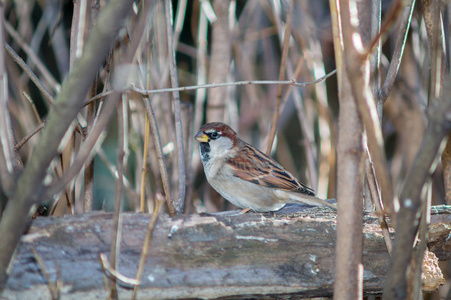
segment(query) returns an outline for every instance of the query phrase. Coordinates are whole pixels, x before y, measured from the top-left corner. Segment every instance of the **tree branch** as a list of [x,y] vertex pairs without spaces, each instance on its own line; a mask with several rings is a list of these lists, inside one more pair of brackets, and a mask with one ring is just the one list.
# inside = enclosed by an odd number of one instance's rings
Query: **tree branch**
[[39,200],[38,196],[43,187],[43,181],[51,162],[58,155],[58,149],[63,137],[83,105],[83,100],[95,75],[118,32],[131,7],[132,0],[125,1],[117,0],[110,2],[99,17],[98,27],[92,34],[86,45],[86,50],[84,54],[76,64],[68,78],[64,83],[61,92],[58,96],[55,105],[50,112],[47,124],[31,158],[17,182],[17,187],[5,210],[0,225],[0,271],[0,292],[2,291],[8,277],[7,269],[14,251],[19,241],[28,219],[28,214],[32,204]]
[[435,169],[438,160],[437,155],[441,153],[445,145],[443,138],[451,131],[451,78],[448,78],[444,85],[444,89],[442,99],[430,110],[429,117],[429,124],[418,153],[406,178],[400,196],[400,208],[397,218],[396,233],[393,252],[393,263],[384,292],[385,299],[404,299],[407,294],[407,269],[411,261],[415,237],[418,229],[421,207],[422,207],[421,194],[425,181]]

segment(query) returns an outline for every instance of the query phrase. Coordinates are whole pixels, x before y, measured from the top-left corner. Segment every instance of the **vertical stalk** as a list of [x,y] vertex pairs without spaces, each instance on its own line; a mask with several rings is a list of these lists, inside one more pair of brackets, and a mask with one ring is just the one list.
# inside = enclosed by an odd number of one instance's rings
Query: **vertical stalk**
[[[124,162],[125,150],[126,146],[124,142],[125,138],[125,121],[124,115],[127,109],[123,109],[127,102],[122,99],[117,105],[118,111],[118,133],[117,168],[117,178],[115,192],[115,200],[113,220],[112,236],[110,250],[110,257],[109,262],[113,269],[118,270],[118,261],[121,236],[121,226],[122,220],[121,216],[123,189]],[[118,294],[116,285],[116,281],[113,277],[110,281],[110,290],[109,299],[118,299]]]
[[362,228],[363,212],[363,171],[364,167],[363,134],[363,126],[352,92],[343,50],[344,45],[342,27],[341,1],[330,0],[333,29],[334,43],[339,91],[339,102],[340,106],[337,153],[337,206],[338,210],[337,223],[337,232],[335,266],[335,274],[334,295],[335,299],[362,299],[363,293],[363,267],[362,260],[363,238]]
[[[8,106],[8,80],[5,59],[5,51],[4,42],[5,38],[4,29],[4,2],[0,2],[0,7],[0,134],[0,178],[1,188],[3,192],[10,194],[14,188],[13,170],[14,168],[14,142]],[[1,220],[2,204],[3,200],[0,200],[0,218]]]
[[[172,94],[173,98],[174,116],[175,122],[177,151],[178,173],[178,194],[176,206],[176,210],[178,214],[182,213],[184,207],[186,188],[186,173],[184,149],[183,134],[180,99],[179,92],[175,91]],[[166,0],[165,3],[166,21],[168,48],[170,52],[169,54],[171,58],[170,65],[171,83],[173,87],[178,87],[178,79],[175,55],[174,43],[174,39],[172,27],[172,7],[171,0]]]

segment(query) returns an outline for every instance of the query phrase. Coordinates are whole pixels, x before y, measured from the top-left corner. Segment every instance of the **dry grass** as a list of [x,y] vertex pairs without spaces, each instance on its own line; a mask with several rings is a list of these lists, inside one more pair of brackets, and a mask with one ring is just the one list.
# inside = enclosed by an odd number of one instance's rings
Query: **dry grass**
[[[92,59],[101,66],[80,93],[84,96],[75,107],[81,107],[63,138],[55,135],[57,148],[49,166],[42,166],[47,178],[35,178],[38,195],[24,206],[36,204],[36,215],[78,214],[92,210],[126,210],[152,212],[155,208],[157,194],[166,195],[166,212],[172,214],[222,210],[230,207],[211,190],[205,180],[193,137],[200,125],[210,121],[222,121],[231,125],[243,139],[263,150],[268,149],[279,162],[317,192],[320,197],[336,197],[338,177],[355,180],[337,171],[338,127],[340,100],[336,75],[318,83],[297,87],[289,82],[310,82],[344,66],[350,74],[352,92],[368,134],[368,148],[375,165],[366,164],[371,193],[364,207],[372,209],[371,200],[384,203],[386,211],[394,220],[397,195],[401,196],[408,176],[426,132],[427,125],[435,117],[426,114],[437,101],[448,101],[442,91],[449,65],[448,37],[434,21],[450,7],[403,7],[401,1],[394,1],[378,13],[377,5],[361,4],[361,26],[367,30],[360,32],[365,49],[345,52],[342,62],[337,62],[329,3],[325,1],[217,1],[211,6],[209,1],[175,1],[173,20],[167,19],[171,1],[137,1],[115,38],[110,50]],[[15,200],[17,190],[31,188],[15,184],[32,164],[40,165],[33,153],[41,151],[39,142],[48,128],[47,120],[51,112],[57,114],[65,108],[58,101],[78,62],[88,55],[85,51],[108,1],[57,1],[17,1],[2,4],[4,40],[7,44],[0,53],[0,78],[2,82],[0,112],[2,153],[0,161],[2,188],[0,195],[0,216],[4,211],[9,198]],[[426,184],[432,199],[421,198],[418,203],[451,204],[450,147],[446,147],[441,163],[435,164]],[[354,77],[366,62],[369,73]],[[343,26],[345,49],[351,44]],[[194,88],[166,91],[160,89],[194,86]],[[209,88],[199,87],[208,83],[217,85]],[[219,83],[235,83],[227,86],[219,86]],[[9,225],[2,219],[3,230]],[[426,156],[435,157],[432,149]],[[442,44],[442,34],[447,46]]]

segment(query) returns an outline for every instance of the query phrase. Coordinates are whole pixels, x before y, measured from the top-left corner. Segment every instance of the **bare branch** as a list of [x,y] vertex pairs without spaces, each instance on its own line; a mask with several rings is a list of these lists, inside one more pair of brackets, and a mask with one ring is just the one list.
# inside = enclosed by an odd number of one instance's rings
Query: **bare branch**
[[155,146],[157,153],[159,168],[164,190],[166,202],[168,207],[170,216],[174,216],[176,211],[173,202],[169,186],[169,180],[164,160],[164,156],[163,154],[160,136],[157,123],[155,118],[155,114],[151,103],[149,99],[145,98],[144,101],[146,112],[150,122],[150,126]]
[[5,47],[8,53],[13,59],[22,69],[41,92],[43,96],[51,105],[55,105],[55,101],[53,97],[42,83],[34,73],[22,59],[7,43],[5,43]]
[[[136,276],[136,280],[140,282],[143,274],[146,260],[149,252],[152,239],[153,232],[163,205],[163,196],[160,194],[156,194],[156,206],[154,212],[153,212],[147,228],[145,237],[140,258],[139,264]],[[135,286],[133,292],[132,299],[136,299],[137,294],[139,286]]]
[[0,153],[0,176],[4,191],[8,194],[11,193],[14,188],[14,183],[13,174],[15,165],[14,158],[14,139],[8,105],[8,77],[6,68],[5,55],[3,44],[6,44],[4,36],[4,11],[5,3],[0,3],[0,144],[1,148]]
[[398,33],[398,38],[396,42],[395,48],[390,66],[388,70],[384,84],[378,95],[379,101],[385,102],[389,95],[393,86],[399,70],[404,51],[413,13],[415,5],[415,0],[413,0],[410,4],[405,6],[403,10],[402,17]]
[[[130,90],[141,94],[144,96],[148,96],[152,94],[164,93],[176,91],[185,91],[201,89],[208,88],[212,88],[228,86],[232,86],[249,85],[253,84],[258,85],[291,85],[297,87],[302,87],[313,84],[319,83],[330,77],[335,74],[336,74],[336,70],[333,70],[326,75],[313,81],[309,82],[296,82],[293,78],[293,80],[280,81],[274,80],[253,80],[241,81],[230,83],[216,83],[200,85],[175,88],[167,88],[152,90],[147,90],[138,88],[133,85],[130,88]],[[103,97],[99,95],[95,97]]]
[[338,299],[362,299],[363,276],[362,265],[363,235],[362,231],[363,209],[363,172],[364,166],[363,137],[363,124],[358,113],[356,96],[352,93],[352,87],[355,83],[355,76],[349,68],[349,63],[346,58],[346,45],[345,35],[351,33],[344,23],[349,22],[349,16],[344,16],[343,11],[347,9],[343,1],[330,0],[330,4],[333,23],[335,58],[338,74],[338,88],[340,103],[337,154],[337,200],[338,215],[337,220],[337,237],[335,261],[335,274],[334,297]]
[[[394,206],[394,196],[393,189],[387,167],[387,163],[383,145],[384,144],[378,115],[372,91],[369,85],[368,71],[368,58],[363,47],[360,35],[351,23],[351,18],[357,17],[351,14],[351,10],[348,1],[342,1],[340,10],[343,29],[344,58],[345,58],[347,72],[350,77],[352,93],[361,117],[365,126],[368,146],[374,165],[378,182],[380,187],[384,208],[394,222],[395,221]],[[352,10],[353,14],[357,14],[357,11]]]
[[[177,154],[178,170],[178,193],[176,205],[176,210],[178,214],[183,213],[185,199],[186,187],[186,172],[183,135],[183,131],[181,111],[180,98],[178,91],[173,91],[172,95],[173,99],[174,115],[176,135]],[[173,87],[178,87],[178,79],[176,62],[174,44],[174,39],[172,27],[172,4],[171,0],[166,0],[165,5],[167,38],[170,57],[170,65],[171,83]]]
[[[53,76],[48,69],[38,57],[31,47],[27,45],[20,35],[14,29],[7,21],[5,24],[5,28],[9,35],[21,46],[22,50],[26,53],[29,60],[35,64],[38,70],[42,75],[46,81],[50,84],[51,88],[56,92],[61,92],[61,86],[58,82]],[[34,80],[31,77],[29,78]]]
[[0,262],[0,292],[4,287],[8,276],[6,272],[12,256],[26,225],[28,212],[33,203],[39,198],[37,191],[41,191],[43,182],[51,162],[58,155],[58,148],[63,137],[83,105],[83,99],[96,73],[102,62],[102,58],[109,49],[119,29],[131,8],[132,0],[117,0],[109,2],[99,17],[98,28],[91,36],[86,45],[86,52],[75,65],[69,77],[65,82],[54,106],[49,115],[46,129],[38,143],[29,164],[25,168],[17,183],[17,188],[13,195],[10,203],[7,207],[0,223]]
[[421,192],[428,176],[434,171],[437,163],[437,155],[441,153],[445,145],[443,138],[451,131],[451,80],[449,77],[444,85],[443,95],[440,101],[431,109],[428,128],[425,134],[419,151],[405,180],[404,185],[400,194],[400,209],[397,216],[396,231],[393,253],[393,262],[391,271],[384,292],[385,299],[404,299],[407,294],[407,270],[411,260],[415,236],[417,232],[422,204],[421,197]]
[[[94,160],[89,161],[85,167],[84,180],[84,212],[88,212],[92,210],[94,198]],[[96,25],[100,7],[100,0],[92,0],[88,7],[88,11],[90,15],[89,22],[89,31],[92,32],[95,28]],[[85,134],[89,134],[95,121],[96,113],[96,104],[92,102],[87,106],[86,117],[86,129]],[[97,91],[98,79],[98,73],[94,81],[93,81],[89,90],[88,97],[92,97],[96,95]]]
[[388,253],[391,255],[393,247],[392,242],[389,231],[389,229],[382,206],[382,202],[376,179],[374,175],[374,171],[373,164],[369,155],[368,148],[366,152],[368,155],[366,162],[365,170],[366,172],[366,177],[372,201],[375,207],[378,218],[379,223],[381,227]]
[[37,133],[43,129],[45,128],[46,123],[44,122],[42,122],[35,128],[26,136],[14,146],[14,150],[20,150],[21,147],[31,138]]
[[[119,179],[116,181],[115,194],[115,202],[114,209],[112,235],[110,249],[110,255],[109,262],[112,267],[117,270],[118,266],[119,257],[122,234],[121,235],[122,229],[121,219],[123,188],[124,162],[124,158],[127,146],[124,142],[126,131],[125,132],[124,114],[127,111],[124,108],[125,101],[123,99],[118,104],[118,108],[117,112],[118,116],[118,136],[117,159],[117,175]],[[116,280],[111,278],[110,285],[110,297],[116,299],[118,298],[117,293]]]

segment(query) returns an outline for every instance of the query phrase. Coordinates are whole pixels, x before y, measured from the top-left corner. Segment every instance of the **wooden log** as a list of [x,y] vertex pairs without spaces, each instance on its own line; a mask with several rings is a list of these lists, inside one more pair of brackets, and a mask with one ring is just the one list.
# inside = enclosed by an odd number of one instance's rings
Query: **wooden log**
[[[308,297],[331,296],[333,290],[336,213],[326,208],[312,208],[301,212],[284,214],[270,214],[250,213],[242,215],[232,212],[209,215],[185,215],[172,218],[162,215],[157,223],[138,295],[139,299],[214,298],[227,297],[251,297],[262,298],[274,296]],[[84,215],[40,218],[34,220],[27,234],[22,238],[6,288],[2,296],[8,299],[50,299],[50,294],[47,282],[32,250],[34,248],[44,263],[44,268],[52,284],[59,282],[59,292],[62,299],[85,299],[106,298],[107,292],[104,288],[104,277],[99,259],[100,252],[109,255],[111,238],[112,214],[96,212]],[[364,244],[363,263],[364,290],[367,295],[381,293],[391,263],[376,218],[366,215],[364,225]],[[122,221],[122,240],[120,248],[119,272],[128,277],[135,277],[145,233],[150,216],[145,214],[124,213]],[[431,249],[444,259],[449,259],[451,215],[448,211],[432,217],[435,230],[431,237]],[[440,269],[434,267],[428,278],[432,278],[432,289],[438,287],[442,279]],[[131,288],[119,287],[119,297],[128,299],[131,294]],[[432,254],[430,264],[437,264],[437,258]]]

